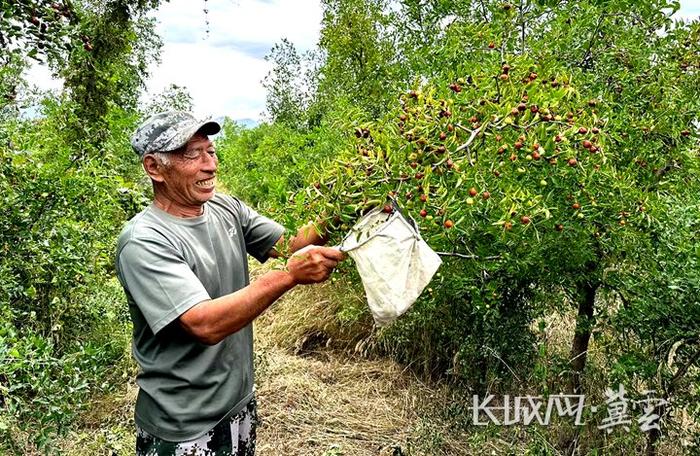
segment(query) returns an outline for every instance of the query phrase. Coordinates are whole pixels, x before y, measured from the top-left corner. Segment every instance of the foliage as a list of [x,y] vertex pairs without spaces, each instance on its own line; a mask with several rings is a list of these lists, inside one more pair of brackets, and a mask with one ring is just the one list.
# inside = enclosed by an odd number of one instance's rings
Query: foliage
[[[41,430],[33,436],[37,445],[49,445],[55,433],[61,431],[87,402],[91,394],[109,386],[103,380],[111,364],[123,358],[129,337],[111,338],[119,332],[107,327],[125,327],[125,307],[116,314],[114,308],[123,303],[113,285],[108,293],[101,292],[111,268],[116,230],[134,208],[134,201],[118,190],[118,182],[123,181],[110,164],[118,159],[110,153],[98,160],[77,163],[75,152],[60,136],[63,109],[71,110],[69,106],[48,102],[41,120],[2,125],[13,146],[0,148],[2,201],[8,209],[2,220],[0,247],[3,252],[0,261],[0,326],[3,366],[0,372],[0,392],[4,406],[0,420],[10,443],[13,431]],[[113,131],[120,131],[121,125],[113,123]],[[130,117],[118,119],[132,123]],[[122,138],[121,147],[129,146]]]
[[[393,197],[415,218],[429,243],[444,256],[440,273],[409,314],[378,334],[377,343],[386,352],[430,375],[447,375],[480,391],[512,389],[514,377],[546,392],[590,385],[585,375],[613,384],[620,380],[640,395],[643,389],[658,389],[673,403],[656,409],[668,430],[679,407],[690,408],[697,393],[700,322],[697,303],[699,167],[700,23],[674,23],[670,18],[678,3],[668,0],[501,1],[325,0],[319,52],[301,55],[285,40],[268,55],[274,69],[265,81],[272,123],[246,130],[227,120],[218,142],[222,181],[227,190],[291,227],[301,219],[321,218],[335,228],[334,243],[361,214]],[[110,275],[115,230],[147,202],[128,138],[140,114],[171,108],[190,109],[192,100],[182,88],[172,87],[143,108],[136,105],[148,62],[158,57],[159,41],[146,14],[159,0],[81,2],[3,2],[0,12],[0,197],[7,209],[0,228],[0,352],[1,452],[27,453],[15,436],[34,428],[33,442],[47,452],[56,433],[62,432],[93,392],[108,389],[104,372],[121,359],[129,337],[125,330],[110,344],[110,325],[124,330],[126,317]],[[19,119],[22,72],[30,58],[45,61],[66,80],[66,91],[57,99],[45,99],[39,117]],[[569,353],[548,357],[549,343],[542,329],[552,314],[577,320]],[[638,433],[612,443],[640,448]],[[593,431],[587,445],[594,450],[608,444]],[[340,309],[345,317],[365,318],[355,310]],[[659,435],[648,434],[648,448],[653,450]],[[606,357],[586,364],[588,352]]]
[[[0,310],[0,357],[3,361],[0,365],[0,396],[3,400],[3,407],[0,413],[0,450],[5,454],[29,454],[35,448],[43,448],[44,454],[52,453],[53,440],[62,433],[79,413],[92,404],[95,395],[112,390],[122,381],[120,377],[127,367],[124,363],[129,359],[129,345],[130,335],[126,307],[119,284],[114,281],[101,285],[102,289],[87,297],[80,311],[83,320],[80,325],[83,332],[59,348],[52,338],[36,328],[42,327],[35,312],[19,315],[4,304]],[[20,315],[23,323],[20,331],[13,323]],[[58,333],[63,328],[55,328]],[[21,437],[29,434],[29,439]]]
[[313,121],[313,112],[310,108],[310,104],[316,89],[316,77],[313,64],[313,58],[310,54],[300,55],[290,41],[284,39],[279,43],[275,44],[265,59],[272,62],[274,66],[263,81],[263,85],[267,91],[266,104],[267,111],[273,122],[297,129],[307,128]]
[[0,5],[0,15],[2,19],[0,23],[0,60],[4,64],[17,57],[21,59],[31,58],[40,61],[48,60],[54,62],[63,60],[66,53],[72,49],[76,37],[76,27],[79,20],[70,2],[38,2],[27,0],[4,2]]
[[[695,310],[694,245],[692,228],[697,212],[690,203],[700,194],[693,184],[698,171],[697,24],[672,24],[665,2],[521,2],[519,6],[498,2],[403,2],[379,13],[375,24],[355,27],[354,35],[342,26],[362,22],[363,15],[342,22],[368,4],[328,2],[321,47],[326,53],[315,103],[324,103],[325,124],[335,128],[337,155],[319,163],[320,171],[305,178],[312,184],[291,199],[298,212],[290,219],[319,217],[339,226],[334,243],[360,214],[394,194],[417,220],[432,246],[447,255],[440,274],[406,317],[378,335],[382,348],[427,374],[445,373],[479,388],[509,386],[512,373],[534,380],[546,392],[592,385],[593,379],[624,382],[638,393],[653,386],[682,408],[695,394],[700,320]],[[570,354],[548,354],[549,346],[542,329],[553,313],[571,316],[571,305],[579,314]],[[380,61],[371,86],[382,88],[379,92],[362,84],[352,60],[378,41],[395,43],[400,52]],[[254,170],[255,191],[274,181],[278,198],[263,198],[267,212],[284,211],[284,180]],[[289,162],[296,140],[283,135],[275,147],[259,146],[263,152]],[[606,362],[585,363],[590,339],[607,357]],[[356,111],[343,120],[342,113],[355,101]],[[670,408],[659,411],[671,428]],[[576,374],[568,386],[560,379],[572,371]],[[592,433],[589,448],[604,444]],[[247,170],[239,168],[235,175],[244,182]],[[286,131],[277,122],[266,131]],[[649,449],[656,441],[649,434]]]
[[628,385],[640,385],[638,393],[651,389],[674,402],[672,407],[659,407],[657,413],[665,417],[670,427],[674,423],[668,416],[674,408],[684,408],[696,422],[698,418],[696,403],[697,387],[700,383],[700,332],[698,326],[700,319],[700,308],[697,304],[700,281],[698,263],[700,256],[697,234],[700,217],[700,207],[696,204],[697,193],[696,182],[690,184],[688,190],[672,195],[664,195],[660,202],[664,223],[651,232],[650,245],[644,251],[631,253],[637,261],[627,269],[614,271],[609,282],[609,293],[620,302],[618,311],[605,316],[616,330],[615,335],[619,344],[627,348],[622,354],[614,357],[613,378]]
[[[322,123],[337,128],[337,157],[321,163],[309,186],[292,196],[297,218],[322,218],[338,228],[334,243],[361,214],[395,196],[418,222],[429,243],[446,257],[439,276],[409,314],[380,335],[384,348],[428,373],[448,372],[478,387],[508,382],[510,367],[527,375],[540,343],[533,324],[550,313],[577,314],[568,363],[552,367],[547,387],[581,389],[591,337],[602,344],[613,368],[610,380],[625,378],[651,384],[672,352],[680,366],[663,372],[660,386],[682,403],[693,391],[700,318],[689,308],[695,289],[681,284],[694,283],[692,255],[697,253],[688,231],[696,212],[689,202],[697,200],[698,146],[699,23],[674,22],[669,18],[679,5],[661,0],[596,2],[523,1],[515,4],[500,1],[352,2],[326,1],[320,49],[324,52],[315,102],[324,106]],[[359,115],[341,118],[353,102]],[[571,373],[567,386],[556,379]],[[670,314],[677,315],[662,325],[661,318]],[[267,183],[265,175],[257,175],[256,182]],[[288,157],[285,146],[273,149]]]
[[[159,48],[158,37],[152,33],[152,21],[141,19],[143,13],[159,4],[160,0],[113,0],[105,2],[79,1],[38,2],[29,0],[2,2],[0,12],[0,61],[4,65],[17,64],[26,65],[29,59],[47,64],[59,75],[66,79],[66,84],[74,93],[74,98],[79,102],[93,103],[91,120],[96,121],[107,112],[104,107],[106,100],[128,102],[124,94],[133,92],[132,84],[139,83],[138,73],[145,74],[145,61],[153,58]],[[14,101],[17,94],[18,77],[11,85],[4,77],[0,97],[4,101]],[[88,109],[87,105],[79,105],[78,109]]]
[[67,140],[72,143],[81,144],[84,155],[99,146],[109,135],[108,126],[104,120],[112,106],[135,110],[139,92],[147,75],[147,64],[157,56],[161,45],[160,39],[153,31],[155,21],[144,16],[149,6],[155,6],[158,2],[134,2],[113,0],[96,8],[88,4],[82,11],[81,36],[86,45],[81,49],[71,52],[66,65],[58,74],[65,79],[65,87],[75,105],[75,111],[66,130]]
[[[285,217],[284,207],[288,204],[289,194],[310,185],[309,177],[316,164],[334,154],[339,136],[332,126],[325,125],[308,132],[300,131],[293,127],[282,123],[273,125],[262,124],[252,129],[245,129],[228,120],[224,123],[222,136],[217,141],[217,153],[220,158],[221,178],[228,192],[265,212],[278,212],[280,217]],[[298,222],[290,217],[281,221],[292,227]]]
[[389,34],[390,23],[387,15],[383,11],[387,4],[386,0],[367,0],[351,2],[339,0],[323,0],[324,12],[319,46],[324,56],[323,64],[319,69],[318,93],[316,102],[332,110],[338,104],[350,103],[373,118],[383,113],[390,100],[390,93],[387,89],[398,82],[394,80],[398,77],[394,63],[395,49]]
[[[0,371],[0,432],[3,436],[0,453],[52,452],[52,443],[95,394],[115,386],[108,375],[123,358],[129,343],[128,317],[121,292],[110,279],[115,238],[120,225],[144,206],[143,188],[135,180],[139,174],[128,139],[138,118],[135,105],[146,65],[159,49],[150,32],[152,23],[139,18],[156,1],[75,2],[37,5],[33,2],[3,3],[2,12],[12,18],[1,25],[16,31],[11,45],[2,49],[3,66],[0,77],[3,101],[0,107],[0,187],[6,212],[0,224],[0,358],[4,359]],[[21,73],[30,57],[42,56],[65,77],[67,91],[56,97],[27,95],[20,100],[14,94],[22,87]],[[33,99],[40,100],[29,119],[18,116],[20,107],[25,108]],[[41,15],[37,33],[30,14]]]
[[193,107],[192,98],[186,88],[172,84],[151,98],[145,107],[142,108],[144,118],[160,112],[171,110],[191,111]]

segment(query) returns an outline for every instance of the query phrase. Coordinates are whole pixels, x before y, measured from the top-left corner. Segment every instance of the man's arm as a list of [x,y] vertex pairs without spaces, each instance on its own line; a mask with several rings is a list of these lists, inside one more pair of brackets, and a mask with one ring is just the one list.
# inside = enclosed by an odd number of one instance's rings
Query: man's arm
[[202,302],[192,307],[179,317],[180,323],[187,331],[203,343],[211,345],[219,342],[229,335],[245,327],[288,290],[299,284],[319,283],[327,279],[335,266],[344,258],[343,254],[336,249],[324,247],[311,246],[307,249],[298,252],[289,259],[286,271],[270,271],[246,287],[228,295]]

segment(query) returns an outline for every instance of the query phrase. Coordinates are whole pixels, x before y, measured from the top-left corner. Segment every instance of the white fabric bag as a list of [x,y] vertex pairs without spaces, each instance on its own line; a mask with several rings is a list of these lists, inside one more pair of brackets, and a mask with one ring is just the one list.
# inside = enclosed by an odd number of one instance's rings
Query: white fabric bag
[[404,215],[398,206],[394,203],[392,213],[383,212],[381,207],[372,210],[359,220],[345,237],[339,248],[350,255],[355,262],[365,290],[369,307],[377,325],[386,326],[409,309],[432,278],[442,261],[421,237],[414,220]]

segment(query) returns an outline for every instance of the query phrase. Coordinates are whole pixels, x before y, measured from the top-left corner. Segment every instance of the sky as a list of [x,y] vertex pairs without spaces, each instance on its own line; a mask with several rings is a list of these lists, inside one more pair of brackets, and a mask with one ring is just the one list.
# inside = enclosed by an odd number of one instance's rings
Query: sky
[[[152,76],[146,86],[151,93],[158,93],[172,83],[187,87],[195,103],[195,114],[203,117],[210,116],[217,117],[225,115],[235,119],[260,119],[265,106],[265,91],[261,82],[272,67],[264,58],[275,43],[287,37],[301,52],[316,47],[321,27],[322,11],[319,0],[182,0],[172,0],[157,11],[158,31],[164,42],[160,67],[151,69]],[[206,16],[203,10],[205,6],[209,10]],[[207,19],[209,23],[209,33],[207,37]]]
[[[321,26],[322,10],[319,0],[172,0],[162,5],[153,15],[158,19],[157,32],[164,41],[160,63],[151,66],[146,95],[159,93],[171,84],[185,86],[193,99],[195,116],[216,118],[226,116],[239,120],[250,119],[257,122],[263,118],[265,107],[265,91],[261,82],[272,67],[264,58],[274,44],[286,37],[301,52],[314,48],[318,40]],[[44,89],[60,89],[61,81],[52,80],[46,67],[34,66],[29,70],[28,79]],[[700,18],[700,0],[681,0],[681,10],[675,15],[679,18],[694,19]]]

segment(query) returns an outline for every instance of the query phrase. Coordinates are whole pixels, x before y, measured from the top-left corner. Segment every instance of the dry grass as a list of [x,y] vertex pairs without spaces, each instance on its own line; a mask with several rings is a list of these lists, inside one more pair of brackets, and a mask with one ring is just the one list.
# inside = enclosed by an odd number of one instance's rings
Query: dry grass
[[[364,294],[351,284],[344,277],[340,276],[320,285],[302,286],[296,288],[282,298],[255,321],[255,331],[257,347],[265,350],[271,347],[294,351],[298,354],[321,346],[338,349],[345,351],[352,350],[360,343],[371,339],[373,332],[373,323],[364,300]],[[253,270],[251,279],[269,270],[274,265],[264,265]]]
[[[413,372],[390,360],[371,355],[375,332],[361,292],[340,278],[333,283],[298,288],[287,295],[256,320],[256,379],[260,424],[258,431],[258,454],[300,456],[427,455],[561,455],[551,442],[556,442],[561,430],[556,426],[496,426],[480,427],[468,426],[472,416],[468,409],[471,393],[419,379]],[[137,389],[132,379],[117,393],[96,401],[94,408],[83,416],[80,425],[59,444],[59,454],[71,455],[132,455],[134,446],[133,425],[133,408]],[[567,357],[575,322],[574,312],[547,317],[543,335],[552,354]],[[667,439],[658,450],[660,455],[682,455],[677,440]],[[593,339],[589,358],[592,364],[604,365],[604,355]],[[631,442],[622,446],[632,454],[641,449]],[[253,276],[266,272],[271,266],[253,268]],[[619,445],[613,444],[608,454],[621,454]],[[601,388],[602,382],[589,388]]]
[[[322,352],[313,357],[300,357],[277,351],[267,353],[268,365],[265,377],[260,379],[258,393],[262,425],[259,430],[259,451],[261,455],[301,455],[326,453],[356,455],[394,454],[392,449],[409,447],[421,422],[419,404],[436,392],[403,371],[398,365],[389,361],[375,361],[347,358],[332,352]],[[456,454],[451,450],[445,454]]]
[[[335,283],[298,288],[277,303],[256,321],[256,385],[261,424],[258,430],[258,454],[264,455],[454,455],[471,454],[465,446],[469,439],[437,416],[450,400],[451,394],[446,386],[426,384],[395,362],[385,359],[370,359],[360,356],[373,334],[371,318],[364,308],[364,298],[339,278]],[[95,400],[94,407],[82,416],[79,425],[58,443],[58,453],[69,456],[133,454],[135,439],[133,435],[133,411],[137,388],[131,377],[118,392]],[[271,265],[253,269],[253,276],[264,273]]]
[[[427,385],[397,363],[386,359],[370,359],[360,356],[371,342],[374,331],[371,318],[365,309],[364,296],[340,277],[336,282],[310,287],[299,287],[276,304],[256,321],[257,369],[257,396],[262,423],[259,429],[258,448],[260,455],[325,455],[466,454],[456,433],[433,440],[425,439],[427,410],[439,410],[439,395],[446,390],[436,385]],[[256,273],[263,273],[266,268],[259,268]]]
[[135,439],[133,413],[138,388],[132,378],[115,394],[99,398],[95,402],[92,408],[82,416],[78,426],[59,442],[59,454],[69,456],[109,456],[134,455]]

